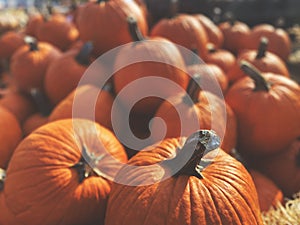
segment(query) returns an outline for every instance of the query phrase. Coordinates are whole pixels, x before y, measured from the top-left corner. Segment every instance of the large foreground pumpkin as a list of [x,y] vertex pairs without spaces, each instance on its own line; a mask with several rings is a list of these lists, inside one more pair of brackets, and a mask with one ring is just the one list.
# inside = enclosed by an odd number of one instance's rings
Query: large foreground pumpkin
[[8,169],[3,192],[1,196],[0,205],[0,224],[11,225],[72,225],[103,224],[104,215],[111,182],[108,178],[113,176],[119,168],[121,162],[126,162],[126,155],[122,146],[111,132],[95,123],[88,120],[76,119],[72,120],[63,120],[47,124],[32,133],[20,143],[13,156]]
[[[139,225],[151,225],[155,224],[174,225],[228,225],[237,224],[249,225],[262,224],[255,187],[249,174],[242,164],[221,150],[217,148],[220,140],[213,131],[199,130],[188,138],[178,138],[168,139],[157,145],[151,146],[135,155],[129,162],[129,164],[121,169],[116,177],[117,182],[113,184],[106,213],[106,225],[118,225],[122,224]],[[199,164],[202,157],[212,153],[215,148],[219,153],[203,171]],[[209,151],[206,155],[204,151]]]

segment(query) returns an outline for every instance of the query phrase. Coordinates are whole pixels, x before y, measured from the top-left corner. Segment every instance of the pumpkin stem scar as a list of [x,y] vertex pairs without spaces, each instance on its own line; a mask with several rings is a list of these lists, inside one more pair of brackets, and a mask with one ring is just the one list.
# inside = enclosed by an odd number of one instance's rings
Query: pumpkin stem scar
[[79,161],[74,165],[70,168],[75,168],[77,171],[79,178],[79,183],[81,183],[87,178],[93,176],[98,176],[98,173],[95,172],[94,169],[97,164],[104,156],[105,155],[102,155],[97,157],[96,158],[94,154],[89,154],[86,149],[88,149],[83,144],[82,149],[82,155]]
[[[189,136],[175,158],[168,160],[164,161],[162,165],[169,167],[172,171],[172,167],[176,167],[181,161],[188,162],[173,176],[185,175],[194,176],[200,179],[204,177],[201,173],[204,168],[200,163],[204,155],[216,149],[220,146],[220,138],[214,131],[210,130],[198,130],[198,131]],[[191,156],[191,151],[193,152]]]
[[24,42],[29,46],[29,50],[30,52],[34,51],[38,51],[39,50],[38,45],[38,44],[37,40],[33,37],[27,35],[27,36],[24,37]]
[[271,84],[266,81],[262,75],[260,71],[251,64],[245,61],[246,60],[241,60],[240,63],[240,67],[242,71],[254,81],[255,85],[255,87],[253,91],[264,91],[268,92],[270,89]]
[[91,41],[89,41],[85,43],[82,47],[79,52],[75,57],[76,62],[82,65],[87,66],[90,64],[90,59],[89,61],[90,55],[93,49],[93,45]]
[[129,31],[130,34],[132,39],[136,42],[145,40],[145,38],[142,34],[138,26],[137,21],[136,19],[131,16],[130,15],[127,19],[127,20]]
[[183,102],[188,105],[192,106],[197,103],[199,102],[199,93],[201,90],[201,88],[199,84],[200,82],[200,75],[198,74],[194,74],[190,80],[187,89],[187,93],[183,98]]
[[4,187],[4,184],[6,176],[6,171],[4,169],[0,168],[0,189],[1,191]]
[[260,59],[264,57],[265,57],[268,45],[268,38],[264,37],[263,36],[260,40],[260,42],[257,53],[256,58],[256,59]]

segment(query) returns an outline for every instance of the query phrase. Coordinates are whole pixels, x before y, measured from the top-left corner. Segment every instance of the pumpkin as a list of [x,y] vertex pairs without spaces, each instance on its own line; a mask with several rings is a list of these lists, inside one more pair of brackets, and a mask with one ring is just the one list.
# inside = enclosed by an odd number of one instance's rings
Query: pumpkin
[[[113,130],[112,117],[114,115],[113,120],[117,121],[121,120],[116,116],[120,113],[120,108],[116,102],[114,102],[114,98],[111,93],[109,85],[105,86],[102,90],[95,86],[86,84],[79,87],[74,90],[55,107],[49,116],[49,122],[62,119],[71,118],[83,118],[95,121],[108,129]],[[114,103],[114,114],[112,109]]]
[[26,119],[27,118],[36,111],[35,103],[29,95],[22,93],[18,91],[9,91],[5,96],[0,99],[0,105],[5,108],[9,111],[16,117],[20,124],[22,124]]
[[275,208],[279,205],[277,204],[283,204],[284,202],[284,197],[282,192],[272,180],[260,172],[256,170],[251,169],[249,172],[252,178],[256,188],[258,196],[260,208],[261,211],[266,212],[272,207]]
[[215,64],[219,66],[224,72],[226,75],[231,68],[235,65],[236,59],[235,55],[233,55],[230,51],[223,49],[216,48],[212,43],[208,43],[206,47],[207,47],[207,51],[206,56],[204,60],[207,63]]
[[46,72],[49,65],[53,60],[58,58],[62,54],[60,50],[52,45],[48,43],[44,42],[37,42],[37,40],[33,38],[27,37],[25,40],[27,43],[16,50],[12,57],[10,64],[11,73],[15,80],[16,84],[20,90],[29,93],[31,88],[37,88],[43,91],[43,83]]
[[[204,83],[200,76],[194,75],[193,79],[191,79],[186,92],[179,93],[175,96],[166,99],[160,106],[156,112],[154,118],[158,118],[160,119],[155,119],[150,123],[151,137],[154,143],[162,140],[165,138],[177,137],[190,135],[198,129],[213,129],[221,137],[222,141],[221,148],[227,152],[229,152],[235,147],[237,134],[236,131],[236,118],[229,106],[222,99],[208,91],[204,88],[208,86],[214,87],[217,91],[218,85],[217,83],[213,78],[207,79],[207,83]],[[163,119],[164,124],[160,123]]]
[[5,108],[1,106],[0,109],[0,130],[1,128],[0,137],[0,168],[6,169],[9,163],[11,157],[15,149],[19,143],[22,139],[23,134],[22,133],[21,127],[18,121],[14,115],[6,109]]
[[195,14],[194,17],[198,20],[205,30],[208,38],[208,41],[216,46],[216,48],[221,48],[223,44],[224,40],[224,36],[221,30],[220,29],[210,18],[203,14]]
[[[105,225],[126,224],[136,225],[145,224],[185,225],[198,224],[220,224],[224,225],[235,224],[243,224],[247,225],[262,224],[256,190],[250,175],[242,164],[221,150],[217,148],[220,141],[213,131],[200,130],[187,137],[166,139],[161,143],[146,148],[129,160],[128,164],[118,172],[109,197],[105,221]],[[217,156],[212,159],[205,158],[209,155],[213,155],[218,150]]]
[[36,112],[28,117],[24,122],[22,126],[22,129],[24,136],[28,136],[31,133],[36,129],[47,123],[48,123],[48,117],[41,114],[42,113]]
[[135,113],[144,114],[153,114],[162,101],[162,98],[166,98],[175,94],[180,88],[186,88],[190,76],[185,72],[186,70],[185,64],[182,56],[176,45],[167,39],[160,37],[153,37],[145,38],[141,33],[137,25],[137,21],[133,18],[129,16],[128,21],[130,31],[131,29],[132,38],[134,42],[123,46],[117,54],[114,66],[113,84],[118,98],[122,104],[126,109],[131,108],[131,104],[137,102],[135,105]]
[[282,191],[286,197],[292,198],[294,194],[298,193],[300,189],[300,142],[298,137],[292,141],[289,145],[276,154],[266,157],[253,158],[251,161],[253,167],[260,171],[270,178]]
[[47,17],[44,17],[44,21],[37,28],[36,32],[36,36],[39,41],[46,42],[51,44],[63,51],[67,50],[79,37],[79,32],[74,24],[75,23],[70,22],[65,16],[58,14],[54,15],[51,15]]
[[[150,32],[150,36],[154,37],[155,36],[163,37],[171,41],[180,46],[182,46],[190,50],[197,49],[198,54],[201,58],[205,58],[206,49],[206,45],[208,41],[208,37],[206,32],[203,26],[198,22],[196,18],[191,15],[185,14],[175,14],[174,17],[161,19],[158,23],[154,25]],[[183,52],[183,57],[187,62],[188,58]]]
[[298,84],[289,78],[271,73],[262,73],[249,63],[245,61],[241,61],[241,68],[248,76],[234,83],[228,91],[225,97],[226,101],[235,113],[237,118],[238,128],[238,134],[237,149],[246,157],[256,155],[269,155],[274,154],[288,145],[291,141],[299,136],[300,132],[298,124],[300,120],[300,89]]
[[241,49],[245,49],[248,44],[248,34],[249,36],[251,30],[247,24],[243,22],[236,20],[232,20],[230,19],[229,21],[225,21],[220,23],[218,26],[222,32],[224,37],[224,39],[223,48],[230,51],[235,54],[237,54]]
[[215,64],[209,64],[211,63],[203,64],[205,63],[202,64],[196,64],[187,66],[188,73],[191,74],[198,74],[200,77],[201,84],[202,83],[206,84],[205,89],[208,91],[217,95],[221,94],[218,89],[215,88],[214,85],[210,85],[210,82],[212,82],[214,76],[220,86],[221,90],[223,94],[227,91],[228,85],[228,79],[227,77],[221,68]]
[[146,35],[148,32],[148,27],[146,19],[141,9],[134,1],[120,0],[121,1],[109,0],[99,0],[97,1],[91,1],[83,5],[81,9],[78,14],[77,23],[78,29],[80,33],[80,38],[84,41],[92,41],[94,45],[94,51],[93,51],[96,56],[99,56],[108,51],[114,48],[126,43],[131,42],[131,37],[128,31],[127,17],[130,16],[134,17],[137,21],[139,27],[143,35]]
[[[87,68],[91,62],[91,56],[92,46],[91,42],[87,42],[78,50],[73,50],[63,54],[63,55],[52,62],[47,70],[44,81],[44,86],[45,92],[48,97],[54,106],[57,104],[63,99],[72,91],[76,88],[80,80]],[[101,71],[98,72],[101,74]]]
[[6,213],[0,217],[0,224],[7,224],[12,221],[10,224],[34,225],[41,224],[47,225],[60,224],[68,225],[103,224],[107,200],[114,174],[118,171],[120,166],[127,161],[125,152],[122,146],[110,131],[91,121],[80,119],[70,119],[68,120],[62,120],[47,124],[34,131],[21,142],[16,149],[7,171],[0,208],[1,211]]
[[43,24],[44,20],[44,18],[42,14],[37,12],[38,13],[30,14],[27,22],[25,26],[25,33],[30,36],[37,37],[37,30],[40,25]]
[[240,66],[240,64],[239,66],[241,60],[245,60],[253,65],[262,72],[270,72],[288,77],[290,76],[289,73],[288,69],[285,63],[281,58],[269,51],[267,51],[269,44],[269,42],[267,38],[263,37],[261,40],[257,50],[245,50],[239,53],[235,64],[228,72],[227,74],[231,84],[235,82],[239,79],[246,76],[246,74],[241,71]]
[[249,40],[248,42],[249,44],[247,48],[251,49],[255,49],[258,45],[260,41],[261,38],[264,37],[268,38],[269,42],[268,50],[273,53],[279,56],[283,61],[287,61],[287,60],[292,49],[292,44],[288,34],[284,29],[280,28],[275,28],[273,25],[269,24],[258,24],[252,28],[248,38]]
[[24,34],[21,32],[13,31],[9,31],[7,32],[1,36],[0,41],[0,47],[1,45],[0,52],[0,58],[5,60],[9,61],[14,52],[20,47],[25,44],[24,39]]

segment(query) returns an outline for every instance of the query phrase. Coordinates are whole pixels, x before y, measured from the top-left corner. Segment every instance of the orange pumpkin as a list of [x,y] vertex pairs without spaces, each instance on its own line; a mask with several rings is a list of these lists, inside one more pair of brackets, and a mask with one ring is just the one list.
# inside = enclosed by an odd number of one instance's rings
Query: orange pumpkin
[[9,163],[11,157],[15,149],[19,143],[22,139],[23,134],[19,123],[14,115],[6,109],[1,106],[0,109],[0,130],[1,128],[0,137],[0,168],[5,169],[6,169]]
[[74,225],[96,224],[103,225],[107,199],[110,192],[112,180],[121,165],[126,162],[127,158],[124,150],[122,146],[112,133],[108,130],[91,121],[80,119],[72,119],[53,122],[41,127],[33,132],[20,143],[14,153],[7,171],[4,187],[0,202],[0,211],[6,214],[1,213],[0,224],[29,225],[51,225],[55,224]]
[[[202,83],[201,76],[195,75],[190,81],[189,85],[186,92],[179,93],[176,95],[165,100],[160,106],[156,112],[154,118],[160,118],[153,120],[150,126],[152,141],[157,142],[165,138],[177,137],[190,135],[198,129],[213,129],[221,137],[222,141],[221,148],[227,152],[230,152],[235,147],[237,134],[236,129],[236,118],[229,106],[222,99],[208,91],[202,90],[201,87],[205,88],[207,86],[211,85],[212,87],[219,88],[217,82],[212,79],[214,78],[207,79],[208,83]],[[164,124],[160,123],[163,119]]]
[[300,135],[300,128],[298,125],[300,122],[300,87],[296,82],[286,77],[271,73],[262,73],[249,63],[242,61],[241,66],[242,70],[249,76],[241,79],[232,85],[225,96],[226,101],[231,107],[236,114],[238,126],[238,133],[237,150],[241,152],[245,157],[256,155],[272,155],[286,147],[289,143]]
[[31,88],[35,88],[43,90],[43,85],[44,77],[46,73],[48,67],[53,60],[58,58],[62,54],[60,50],[52,45],[48,43],[44,42],[38,42],[33,38],[27,38],[26,40],[27,44],[22,46],[16,51],[12,57],[10,65],[11,73],[15,80],[16,84],[20,90],[29,93]]
[[24,122],[22,126],[22,128],[24,136],[27,136],[35,130],[45,124],[48,123],[48,117],[41,114],[42,113],[37,112],[29,116]]
[[1,45],[0,52],[0,57],[1,59],[10,60],[11,57],[16,50],[20,47],[25,44],[24,39],[24,34],[20,32],[14,31],[9,31],[7,32],[1,36],[0,41],[0,47]]
[[129,31],[128,33],[127,17],[130,16],[134,17],[137,21],[139,27],[143,35],[146,35],[148,32],[148,27],[146,19],[141,9],[134,1],[120,0],[121,1],[109,0],[99,0],[95,1],[90,1],[83,5],[78,14],[77,19],[77,23],[78,29],[80,33],[80,38],[84,41],[92,41],[94,45],[94,52],[97,57],[108,51],[114,48],[126,43],[131,42],[131,37]]
[[35,37],[37,37],[37,30],[40,25],[44,22],[44,18],[42,14],[40,13],[33,13],[35,14],[30,14],[27,22],[25,28],[25,33],[28,35]]
[[[136,225],[145,224],[153,224],[178,225],[199,224],[203,225],[220,224],[224,225],[237,224],[251,225],[262,224],[256,190],[250,175],[242,164],[221,150],[217,148],[220,140],[216,138],[216,134],[211,131],[200,130],[187,138],[176,138],[166,139],[162,143],[146,148],[129,160],[128,164],[121,169],[117,175],[110,194],[106,214],[105,225],[126,224]],[[204,159],[207,155],[214,154],[212,150],[219,151],[215,159]]]
[[276,208],[276,207],[279,203],[283,204],[284,202],[284,197],[282,192],[272,180],[260,172],[252,169],[249,172],[254,182],[258,195],[259,203],[261,211],[267,212],[272,207]]
[[[146,114],[153,114],[162,101],[162,98],[166,98],[175,94],[179,88],[186,88],[189,79],[183,58],[180,52],[174,43],[164,38],[158,37],[146,38],[142,35],[137,26],[137,21],[130,17],[128,21],[132,36],[134,42],[123,47],[117,54],[114,66],[115,71],[113,78],[113,84],[121,103],[128,109],[135,99],[145,95],[145,93],[151,93],[136,103],[135,108],[135,113]],[[127,86],[126,92],[120,93]]]

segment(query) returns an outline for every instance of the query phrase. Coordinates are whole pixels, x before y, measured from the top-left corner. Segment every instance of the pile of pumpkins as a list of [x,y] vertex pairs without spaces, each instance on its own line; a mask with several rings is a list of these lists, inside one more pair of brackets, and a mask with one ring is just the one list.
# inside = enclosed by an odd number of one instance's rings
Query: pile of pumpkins
[[[0,38],[1,79],[0,96],[0,225],[61,225],[179,224],[241,224],[246,225],[263,224],[261,213],[280,203],[300,190],[300,87],[290,76],[286,63],[291,50],[291,41],[286,31],[268,24],[261,24],[251,27],[240,21],[226,21],[216,24],[204,14],[182,14],[177,11],[176,1],[170,3],[167,16],[153,23],[153,13],[142,0],[99,0],[86,2],[76,6],[67,14],[61,14],[54,11],[32,14],[23,29],[6,32]],[[169,80],[183,91],[154,82],[136,85],[125,95],[121,95],[123,88],[137,80],[152,76]],[[125,143],[128,133],[128,124],[136,138],[147,141],[135,148]],[[145,97],[132,106],[133,100],[147,91],[165,98]],[[125,46],[104,61],[96,60],[120,45]],[[150,56],[153,61],[141,61],[131,64],[132,60]],[[193,57],[186,57],[178,46],[188,49]],[[154,118],[163,119],[165,127],[164,134],[160,121]],[[88,70],[92,76],[82,80]],[[131,111],[127,119],[123,115],[125,111]],[[217,151],[214,157],[205,157]]]

